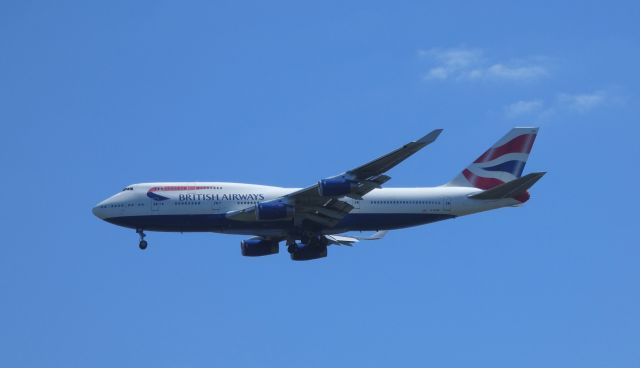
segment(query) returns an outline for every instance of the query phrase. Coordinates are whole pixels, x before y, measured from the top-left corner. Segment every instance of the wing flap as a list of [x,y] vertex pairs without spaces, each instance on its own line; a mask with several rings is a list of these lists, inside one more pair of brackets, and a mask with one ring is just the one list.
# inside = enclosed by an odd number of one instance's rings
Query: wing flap
[[300,210],[305,213],[310,213],[322,215],[330,218],[339,220],[343,218],[345,214],[350,211],[339,211],[331,208],[321,207],[313,206],[315,207],[302,207]]
[[343,219],[354,207],[350,204],[334,198],[331,198],[321,205],[306,205],[302,200],[296,208],[294,220],[295,224],[301,224],[305,219],[324,226],[333,227]]
[[382,186],[386,182],[392,178],[386,175],[378,175],[373,177],[359,182],[353,192],[348,196],[355,199],[362,199],[363,196],[373,190]]
[[295,215],[294,220],[296,224],[301,224],[304,219],[309,220],[318,224],[328,227],[334,227],[341,219],[331,218],[320,214],[308,213],[303,213],[296,216]]

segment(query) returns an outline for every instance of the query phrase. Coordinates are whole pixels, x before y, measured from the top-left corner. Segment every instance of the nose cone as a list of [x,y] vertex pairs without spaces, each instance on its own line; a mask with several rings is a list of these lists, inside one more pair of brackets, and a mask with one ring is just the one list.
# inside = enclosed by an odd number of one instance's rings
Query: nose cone
[[105,219],[106,217],[106,211],[104,205],[104,201],[99,203],[94,207],[93,207],[92,211],[95,216],[101,219]]

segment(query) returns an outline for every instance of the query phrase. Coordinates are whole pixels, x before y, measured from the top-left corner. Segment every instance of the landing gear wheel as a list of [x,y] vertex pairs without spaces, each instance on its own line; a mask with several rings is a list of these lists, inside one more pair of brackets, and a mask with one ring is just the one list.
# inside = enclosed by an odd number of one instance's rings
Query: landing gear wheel
[[293,238],[288,238],[286,242],[288,253],[293,254],[296,250],[297,245],[295,239]]
[[145,236],[143,229],[136,229],[136,232],[139,236],[140,240],[139,244],[139,248],[144,251],[147,247],[147,241],[144,240]]

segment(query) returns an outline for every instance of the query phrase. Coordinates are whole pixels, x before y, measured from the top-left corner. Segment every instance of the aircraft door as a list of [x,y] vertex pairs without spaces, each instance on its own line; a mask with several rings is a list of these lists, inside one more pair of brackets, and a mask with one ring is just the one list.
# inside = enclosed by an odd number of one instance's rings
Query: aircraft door
[[451,212],[452,208],[452,199],[449,197],[444,197],[442,201],[443,207],[443,211],[446,212]]
[[151,198],[150,201],[150,206],[151,212],[152,214],[156,214],[159,212],[163,212],[165,206],[167,205],[166,200],[158,200]]
[[432,212],[430,211],[429,205],[430,201],[428,200],[421,200],[420,203],[421,208],[421,212],[426,213]]
[[151,208],[152,213],[156,213],[159,211],[161,204],[161,202],[153,200],[151,200],[150,208]]
[[212,201],[211,204],[211,208],[215,214],[216,213],[221,212],[222,208],[222,202],[220,201]]

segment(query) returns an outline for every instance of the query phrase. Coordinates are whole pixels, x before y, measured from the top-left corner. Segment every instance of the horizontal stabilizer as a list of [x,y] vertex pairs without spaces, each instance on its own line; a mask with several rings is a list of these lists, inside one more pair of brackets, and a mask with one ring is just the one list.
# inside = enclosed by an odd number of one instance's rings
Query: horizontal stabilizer
[[355,243],[360,241],[375,240],[380,240],[386,235],[388,231],[379,231],[368,237],[351,236],[331,235],[325,235],[325,237],[329,242],[331,244],[351,246]]
[[497,186],[479,193],[469,196],[469,198],[483,200],[494,200],[506,198],[514,198],[524,193],[546,174],[546,172],[534,172],[519,178]]
[[379,240],[383,238],[388,232],[388,230],[380,230],[382,231],[378,231],[371,235],[372,236],[366,237],[354,236],[353,238],[360,240]]

